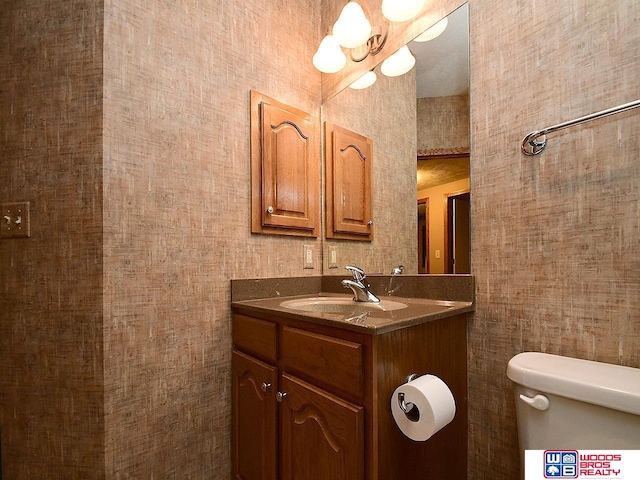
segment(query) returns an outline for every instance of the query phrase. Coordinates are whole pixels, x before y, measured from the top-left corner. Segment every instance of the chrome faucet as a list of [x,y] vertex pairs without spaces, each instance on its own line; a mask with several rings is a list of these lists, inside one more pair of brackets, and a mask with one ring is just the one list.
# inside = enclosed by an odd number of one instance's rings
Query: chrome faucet
[[369,302],[378,303],[381,301],[369,290],[370,284],[365,283],[366,275],[363,270],[355,266],[347,266],[345,267],[352,275],[353,279],[346,279],[341,282],[344,287],[352,290],[354,294],[353,300],[359,302]]

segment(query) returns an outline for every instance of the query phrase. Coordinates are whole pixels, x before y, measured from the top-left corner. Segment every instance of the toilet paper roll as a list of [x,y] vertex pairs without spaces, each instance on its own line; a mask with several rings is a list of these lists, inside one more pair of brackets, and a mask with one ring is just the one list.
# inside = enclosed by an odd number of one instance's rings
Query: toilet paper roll
[[[415,441],[425,441],[453,420],[456,409],[454,397],[447,385],[439,377],[432,375],[424,375],[416,379],[401,385],[394,392],[391,399],[391,409],[394,420],[404,435]],[[408,413],[404,412],[400,405],[402,398],[407,406]]]

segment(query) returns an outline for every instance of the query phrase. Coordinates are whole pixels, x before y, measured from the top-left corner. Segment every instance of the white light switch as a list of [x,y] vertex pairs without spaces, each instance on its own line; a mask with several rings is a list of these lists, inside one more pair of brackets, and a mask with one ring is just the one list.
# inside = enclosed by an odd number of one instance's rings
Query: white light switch
[[338,268],[337,261],[337,247],[333,246],[329,246],[329,263],[328,267],[331,269],[335,269]]
[[312,245],[304,245],[304,249],[303,266],[304,269],[313,269],[314,267],[313,255],[314,251],[314,246]]

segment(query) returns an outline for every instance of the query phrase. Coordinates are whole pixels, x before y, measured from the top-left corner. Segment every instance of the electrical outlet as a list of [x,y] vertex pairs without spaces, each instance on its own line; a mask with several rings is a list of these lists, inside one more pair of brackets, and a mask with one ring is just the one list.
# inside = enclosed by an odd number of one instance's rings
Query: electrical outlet
[[314,246],[312,245],[304,245],[303,268],[306,269],[314,269]]
[[30,237],[30,206],[29,202],[15,202],[11,203],[4,203],[0,204],[0,239],[17,238],[26,238]]
[[436,251],[435,249],[435,257],[436,259],[440,259],[441,257],[441,250],[437,249]]
[[328,268],[332,269],[336,269],[338,268],[337,261],[337,247],[335,246],[330,246],[329,249],[329,259]]

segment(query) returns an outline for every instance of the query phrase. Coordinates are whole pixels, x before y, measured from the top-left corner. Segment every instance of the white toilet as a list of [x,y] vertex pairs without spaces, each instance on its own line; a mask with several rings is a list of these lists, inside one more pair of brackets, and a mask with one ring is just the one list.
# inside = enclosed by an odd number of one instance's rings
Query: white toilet
[[508,362],[507,375],[515,384],[515,393],[518,433],[521,452],[528,450],[599,449],[620,449],[631,450],[640,449],[640,369],[535,352],[525,352],[515,356]]

